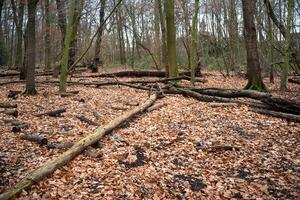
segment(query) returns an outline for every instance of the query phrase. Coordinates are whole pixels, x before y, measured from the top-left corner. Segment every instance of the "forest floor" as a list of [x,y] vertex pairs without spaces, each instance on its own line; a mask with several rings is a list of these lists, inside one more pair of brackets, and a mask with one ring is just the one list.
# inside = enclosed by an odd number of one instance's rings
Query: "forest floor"
[[[213,107],[208,103],[176,95],[169,95],[155,102],[165,104],[159,109],[145,113],[130,121],[101,140],[99,147],[89,149],[97,154],[97,159],[82,154],[65,166],[27,191],[23,191],[19,199],[143,199],[300,199],[300,124],[255,113],[248,106],[230,107]],[[49,138],[49,142],[61,142],[76,141],[94,131],[96,127],[77,120],[77,115],[84,115],[101,125],[108,122],[148,97],[148,92],[125,87],[111,86],[97,88],[78,86],[69,86],[69,90],[78,90],[79,94],[73,97],[60,98],[57,86],[38,84],[38,95],[33,97],[20,96],[16,99],[7,99],[8,90],[24,90],[24,83],[1,86],[0,101],[18,103],[19,120],[29,122],[30,126],[21,133],[45,135]],[[11,187],[31,171],[49,160],[61,154],[65,150],[53,149],[20,139],[20,133],[11,133],[11,126],[0,121],[0,193]],[[247,81],[238,76],[226,78],[214,72],[206,72],[207,83],[197,83],[198,87],[236,88],[241,90]],[[273,95],[285,97],[296,100],[300,100],[300,85],[290,84],[291,92],[281,93],[277,91],[279,79],[276,84],[267,86]],[[65,107],[67,111],[62,117],[34,116],[36,114]],[[207,147],[216,145],[240,147],[232,150],[211,150]],[[101,117],[98,121],[93,115],[92,111],[97,111]],[[7,115],[0,113],[0,119],[10,119]],[[1,78],[0,82],[11,81],[13,78]],[[133,78],[123,78],[119,80],[133,80]],[[88,81],[100,80],[91,77]],[[38,77],[40,81],[47,77]]]

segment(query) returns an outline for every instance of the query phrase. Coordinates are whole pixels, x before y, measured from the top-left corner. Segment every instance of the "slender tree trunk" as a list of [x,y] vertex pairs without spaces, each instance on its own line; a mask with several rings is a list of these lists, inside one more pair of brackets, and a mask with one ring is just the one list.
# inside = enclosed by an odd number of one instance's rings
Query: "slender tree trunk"
[[282,67],[281,79],[280,88],[281,91],[286,91],[287,89],[287,81],[288,71],[290,63],[291,54],[290,47],[291,39],[292,23],[294,12],[294,0],[289,0],[287,1],[288,5],[288,8],[287,13],[288,11],[287,18],[287,24],[285,40],[285,62],[283,66]]
[[65,38],[64,37],[64,42],[63,55],[61,61],[61,69],[60,80],[59,91],[62,92],[66,92],[67,73],[68,71],[69,52],[70,44],[72,39],[72,35],[74,27],[74,21],[76,5],[76,1],[74,0],[75,1],[70,1],[69,12],[68,17],[68,21]]
[[69,64],[67,65],[72,66],[74,64],[76,56],[77,36],[77,30],[80,23],[81,14],[83,9],[83,1],[79,0],[75,1],[77,2],[74,15],[74,19],[72,32],[71,37],[71,41],[69,49]]
[[160,23],[159,6],[159,1],[157,0],[155,0],[154,16],[155,20],[154,18],[155,35],[155,55],[158,65],[159,70],[161,67],[161,56],[160,33]]
[[49,0],[45,0],[45,39],[44,37],[45,43],[45,53],[44,51],[45,57],[45,70],[47,71],[51,69],[50,55],[51,51],[50,36],[50,15],[49,4]]
[[198,22],[199,4],[199,0],[195,0],[195,8],[194,15],[192,21],[192,29],[191,46],[191,62],[190,60],[191,66],[191,82],[193,86],[195,82],[195,70],[197,65],[197,61],[196,56],[197,58],[197,51],[196,53],[197,47],[197,26]]
[[246,89],[258,90],[261,91],[266,90],[266,88],[262,80],[260,67],[259,60],[257,45],[257,41],[256,30],[254,20],[255,5],[256,1],[242,0],[243,13],[244,21],[244,31],[246,47],[247,55],[247,73],[248,83],[245,88]]
[[230,60],[231,70],[235,70],[238,69],[239,62],[238,47],[239,40],[238,27],[237,15],[236,8],[236,0],[229,0],[229,35],[230,53]]
[[274,84],[274,65],[272,64],[274,60],[274,47],[273,49],[274,41],[273,28],[271,20],[269,16],[267,16],[268,26],[268,33],[269,49],[270,49],[269,56],[270,75],[270,83]]
[[161,34],[162,52],[162,63],[165,69],[167,77],[168,75],[169,77],[169,71],[167,55],[167,45],[166,41],[167,39],[166,32],[166,28],[165,15],[163,13],[163,6],[161,0],[157,0],[157,2],[159,5],[159,10]]
[[[92,69],[93,74],[98,72],[98,66],[102,66],[103,64],[103,62],[101,58],[101,48],[102,38],[104,30],[104,26],[102,26],[97,34],[96,45],[95,50],[94,61]],[[101,0],[100,15],[100,25],[104,23],[105,12],[106,0]]]
[[165,0],[165,12],[166,16],[167,32],[167,42],[168,56],[169,76],[173,78],[178,76],[177,58],[176,53],[176,31],[174,19],[174,0]]
[[26,87],[25,94],[28,95],[33,95],[37,94],[37,92],[35,88],[35,74],[36,54],[36,42],[35,33],[36,11],[38,0],[28,0],[28,12],[27,33],[27,40],[28,44],[27,49],[27,61],[28,65],[26,67]]

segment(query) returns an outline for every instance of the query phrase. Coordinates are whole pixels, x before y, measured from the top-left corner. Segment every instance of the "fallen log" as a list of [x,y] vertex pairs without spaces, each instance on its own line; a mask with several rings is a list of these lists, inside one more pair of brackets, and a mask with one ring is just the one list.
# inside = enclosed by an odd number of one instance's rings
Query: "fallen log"
[[158,109],[162,108],[162,107],[166,105],[163,103],[158,103],[160,104],[156,104],[152,106],[147,109],[148,112],[151,112]]
[[300,84],[300,78],[290,78],[289,77],[288,82],[296,84]]
[[5,192],[0,195],[0,200],[5,200],[10,199],[17,196],[22,190],[27,189],[33,185],[39,183],[43,179],[51,174],[57,169],[65,165],[85,150],[89,146],[93,144],[98,141],[117,127],[134,116],[144,111],[149,107],[155,102],[157,98],[157,94],[152,94],[147,101],[143,103],[139,106],[132,109],[126,112],[122,115],[103,126],[98,127],[93,134],[89,135],[77,142],[68,150],[56,158],[49,161],[39,168],[35,170],[28,175],[22,180],[18,183],[12,188]]
[[19,137],[23,140],[25,140],[29,141],[34,142],[40,145],[47,145],[48,143],[48,139],[45,137],[38,135],[33,135],[23,134]]
[[253,99],[258,100],[269,106],[270,108],[271,109],[276,111],[299,115],[300,113],[300,102],[298,102],[281,98],[277,97],[273,97],[271,94],[267,93],[250,90],[230,90],[222,89],[210,88],[206,89],[194,88],[186,88],[189,90],[196,92],[200,94],[212,96],[216,97],[231,98],[240,98],[240,97]]
[[236,107],[240,105],[236,103],[215,103],[213,102],[208,104],[209,106],[214,108],[219,107]]
[[297,115],[285,113],[273,111],[262,109],[253,109],[252,111],[257,113],[271,116],[279,118],[285,119],[289,121],[298,122],[299,124],[300,120],[300,115]]
[[94,111],[92,112],[94,117],[98,120],[102,119],[101,118],[100,114],[98,112]]
[[66,112],[66,108],[64,108],[56,110],[43,113],[38,114],[34,115],[38,117],[46,115],[53,117],[60,117],[62,113]]
[[14,110],[10,111],[0,111],[0,113],[5,113],[3,114],[9,115],[14,117],[18,117],[19,113],[17,110]]
[[0,101],[0,108],[17,108],[17,104],[3,103],[5,102],[1,103]]
[[99,124],[86,117],[83,115],[77,115],[76,118],[77,118],[81,121],[86,123],[90,125],[97,126],[99,126]]
[[[96,74],[86,75],[72,76],[75,78],[85,78],[89,77],[93,78],[102,77],[102,78],[109,77],[111,78],[116,77],[166,77],[166,73],[163,71],[118,71],[120,72],[108,73]],[[190,74],[190,72],[189,71],[179,72],[179,76],[189,76]]]
[[12,128],[12,132],[17,133],[22,131],[22,129],[27,128],[29,127],[29,123],[24,122],[24,123],[17,125]]
[[18,95],[22,93],[22,91],[9,90],[8,96],[7,97],[9,98],[16,99]]

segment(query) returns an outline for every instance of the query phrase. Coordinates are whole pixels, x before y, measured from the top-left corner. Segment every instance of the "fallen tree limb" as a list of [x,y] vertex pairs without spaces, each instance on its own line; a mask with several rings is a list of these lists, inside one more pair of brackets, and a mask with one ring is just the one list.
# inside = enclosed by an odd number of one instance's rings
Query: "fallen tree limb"
[[25,140],[29,141],[34,142],[40,145],[47,145],[48,143],[48,139],[46,137],[38,135],[33,135],[23,134],[19,137],[23,140]]
[[3,103],[0,102],[0,108],[17,108],[17,104]]
[[288,82],[296,84],[300,84],[300,78],[290,78],[289,77]]
[[0,111],[0,113],[5,113],[3,114],[9,115],[14,117],[18,117],[19,113],[17,110],[14,110],[10,111]]
[[300,121],[300,115],[297,115],[285,113],[273,111],[261,109],[254,109],[251,111],[261,114],[268,115],[279,118],[285,119],[290,121],[297,122],[299,123]]
[[17,133],[17,132],[21,132],[22,129],[27,128],[29,127],[29,123],[24,122],[24,123],[17,125],[12,128],[12,132]]
[[99,124],[86,117],[83,115],[77,115],[76,118],[77,118],[81,121],[86,123],[90,125],[97,126],[99,126]]
[[[206,89],[194,88],[187,88],[187,89],[196,92],[200,94],[212,96],[216,97],[231,98],[240,98],[240,97],[253,99],[258,100],[269,106],[272,110],[299,115],[300,113],[300,102],[298,102],[281,98],[275,97],[268,93],[266,93],[250,90],[230,90],[222,89],[210,88]],[[181,89],[186,89],[185,87]],[[225,102],[227,101],[222,101]]]
[[[107,77],[163,77],[161,78],[166,77],[166,73],[163,71],[119,71],[121,72],[108,73],[96,74],[86,75],[72,76],[75,78],[85,78],[89,77],[93,78],[102,77],[102,78]],[[190,74],[189,70],[184,72],[180,72],[179,75],[180,76],[189,76]]]
[[38,117],[45,115],[47,115],[53,117],[57,117],[61,116],[62,113],[66,112],[66,108],[64,108],[56,110],[43,113],[38,114],[34,115]]
[[28,175],[22,180],[18,183],[12,188],[5,192],[0,195],[0,200],[5,200],[10,199],[18,195],[21,191],[30,187],[34,184],[36,184],[46,177],[51,174],[57,169],[65,165],[85,150],[89,146],[95,143],[109,133],[114,129],[120,125],[134,116],[142,112],[152,105],[156,101],[157,97],[157,94],[152,94],[148,99],[148,100],[143,103],[139,106],[132,109],[103,126],[98,127],[93,134],[91,134],[77,142],[68,150],[56,158],[49,161],[39,168],[35,170]]

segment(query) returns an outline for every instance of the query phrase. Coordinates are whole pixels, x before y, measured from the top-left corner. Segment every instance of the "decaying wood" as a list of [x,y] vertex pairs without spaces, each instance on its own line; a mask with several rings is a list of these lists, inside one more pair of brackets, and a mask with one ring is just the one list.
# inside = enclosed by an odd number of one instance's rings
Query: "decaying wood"
[[3,114],[9,115],[14,117],[18,117],[19,113],[17,110],[10,110],[6,111],[0,111],[0,113],[5,113]]
[[18,95],[22,93],[22,91],[9,90],[8,96],[6,97],[16,99]]
[[[163,71],[119,71],[121,72],[108,73],[96,74],[88,75],[84,75],[74,76],[72,77],[79,78],[83,78],[90,77],[94,78],[101,77],[166,77],[166,73]],[[189,70],[184,72],[180,72],[179,75],[180,76],[189,76],[190,74]]]
[[101,118],[101,116],[98,112],[94,111],[92,112],[94,117],[98,120],[102,119]]
[[273,111],[262,109],[253,109],[252,111],[260,114],[269,115],[274,117],[281,118],[291,121],[298,122],[299,124],[300,120],[300,115],[297,115],[285,113]]
[[196,92],[200,94],[207,95],[215,97],[220,100],[219,97],[222,97],[221,101],[225,102],[227,101],[223,98],[238,98],[243,97],[250,98],[256,100],[258,100],[262,102],[270,108],[267,109],[271,109],[277,111],[284,112],[292,114],[296,114],[299,115],[300,113],[300,102],[298,102],[281,98],[275,97],[268,93],[266,93],[250,90],[233,90],[219,89],[211,88],[207,89],[193,88],[184,89],[184,90],[188,90]]
[[46,137],[38,135],[33,135],[23,134],[19,137],[23,140],[25,140],[29,141],[34,142],[41,145],[47,145],[48,143],[48,139]]
[[99,126],[99,124],[86,117],[83,115],[77,115],[76,118],[77,118],[81,121],[86,123],[90,125],[97,126]]
[[23,130],[21,129],[28,128],[29,127],[29,123],[24,122],[24,123],[17,125],[12,128],[12,132],[17,133],[17,132],[21,132]]
[[64,93],[60,93],[60,96],[64,98],[65,97],[72,97],[77,95],[73,93],[66,92]]
[[162,107],[166,105],[163,103],[158,103],[160,104],[156,104],[152,106],[147,109],[148,112],[151,112],[158,109],[162,108]]
[[157,94],[152,94],[147,101],[143,103],[139,106],[132,109],[126,112],[122,115],[103,126],[98,127],[93,134],[89,135],[77,142],[68,150],[56,158],[47,162],[41,167],[35,170],[28,175],[22,180],[18,183],[12,188],[1,194],[0,195],[0,199],[3,200],[11,199],[12,198],[19,194],[22,190],[27,189],[33,185],[39,183],[43,179],[54,172],[57,169],[65,165],[81,153],[89,146],[93,144],[98,141],[117,127],[134,116],[144,111],[149,107],[155,102],[157,98]]
[[210,152],[214,152],[225,151],[239,151],[242,149],[239,147],[224,145],[217,145],[215,146],[210,146],[203,149],[204,150],[206,150]]
[[0,102],[0,108],[17,108],[17,104],[13,104],[2,102]]
[[57,117],[61,116],[62,113],[66,112],[66,108],[64,108],[56,110],[43,113],[37,114],[34,116],[38,116],[36,117],[47,115],[53,117]]
[[240,105],[236,103],[217,103],[214,102],[207,104],[211,107],[235,107]]
[[300,84],[300,77],[298,78],[290,78],[287,80],[291,83],[298,84]]

